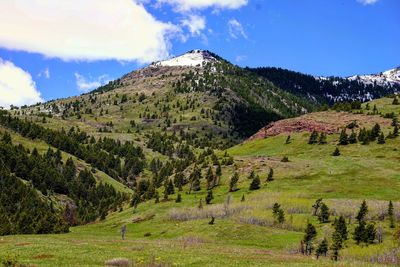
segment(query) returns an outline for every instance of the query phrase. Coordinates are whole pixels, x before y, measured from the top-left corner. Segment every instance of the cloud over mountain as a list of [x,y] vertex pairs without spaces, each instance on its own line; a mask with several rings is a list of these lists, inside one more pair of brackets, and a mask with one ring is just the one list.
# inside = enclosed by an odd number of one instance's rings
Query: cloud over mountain
[[0,106],[6,108],[7,108],[11,105],[15,105],[19,106],[24,105],[30,105],[39,102],[43,101],[30,74],[26,72],[22,69],[16,66],[10,61],[5,61],[0,58]]
[[177,27],[169,23],[159,21],[146,11],[143,5],[131,0],[90,0],[82,1],[78,0],[60,1],[30,0],[16,0],[14,1],[0,1],[0,10],[8,10],[0,15],[0,47],[13,50],[19,50],[42,54],[48,57],[60,58],[64,60],[107,60],[112,59],[129,61],[150,62],[167,56],[169,48],[168,34],[177,30]]

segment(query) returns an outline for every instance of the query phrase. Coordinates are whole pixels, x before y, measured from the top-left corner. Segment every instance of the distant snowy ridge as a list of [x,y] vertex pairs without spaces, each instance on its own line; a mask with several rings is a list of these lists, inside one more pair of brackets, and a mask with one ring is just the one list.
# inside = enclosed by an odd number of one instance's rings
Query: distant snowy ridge
[[218,60],[208,52],[203,50],[192,50],[180,56],[179,56],[169,59],[163,61],[159,61],[151,64],[150,66],[152,67],[165,66],[179,66],[200,67],[204,67],[205,65],[209,63],[215,62]]
[[359,81],[365,84],[375,84],[383,86],[400,85],[400,67],[398,67],[378,74],[362,75],[357,75],[349,77],[347,77],[348,80],[352,80]]

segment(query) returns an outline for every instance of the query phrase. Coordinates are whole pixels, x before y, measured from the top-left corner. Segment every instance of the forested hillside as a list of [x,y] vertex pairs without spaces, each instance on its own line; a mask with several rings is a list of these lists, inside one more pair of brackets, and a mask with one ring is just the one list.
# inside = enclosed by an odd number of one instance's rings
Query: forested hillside
[[369,83],[359,79],[350,79],[338,77],[316,77],[309,75],[284,69],[271,67],[262,67],[258,68],[246,69],[264,77],[280,88],[298,96],[305,97],[320,105],[327,104],[331,105],[336,102],[352,101],[359,100],[363,102],[382,97],[400,91],[400,83],[382,84],[373,81]]

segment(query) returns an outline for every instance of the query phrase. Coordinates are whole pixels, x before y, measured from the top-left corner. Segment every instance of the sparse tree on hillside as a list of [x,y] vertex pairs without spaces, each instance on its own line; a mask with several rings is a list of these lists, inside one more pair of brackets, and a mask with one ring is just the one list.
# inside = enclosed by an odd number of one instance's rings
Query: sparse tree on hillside
[[340,156],[340,152],[338,147],[337,146],[332,154],[332,156]]
[[206,203],[207,204],[211,204],[211,201],[214,199],[212,190],[209,190],[207,193],[207,195],[205,199]]
[[313,216],[317,216],[319,209],[321,206],[322,202],[322,198],[319,198],[319,200],[318,198],[312,206],[313,210]]
[[321,223],[325,223],[329,221],[329,217],[330,215],[328,206],[324,203],[321,204],[320,213],[318,215],[318,219]]
[[347,132],[346,134],[346,129],[343,129],[340,134],[339,141],[339,145],[348,145],[349,142]]
[[180,193],[178,193],[177,197],[175,202],[178,203],[182,202],[182,197]]
[[308,143],[309,144],[316,144],[318,141],[318,133],[317,131],[313,131],[310,136]]
[[237,172],[236,171],[232,177],[231,176],[229,187],[229,192],[233,192],[237,190],[237,183],[239,179],[239,176]]
[[274,172],[273,168],[270,168],[269,171],[267,178],[267,182],[270,182],[274,180],[273,175],[274,177]]
[[354,144],[357,143],[357,136],[355,132],[354,133],[354,129],[350,135],[348,140],[350,144]]
[[308,223],[305,231],[305,235],[303,239],[303,241],[305,245],[305,251],[306,255],[311,255],[313,251],[314,247],[313,246],[313,242],[316,237],[317,233],[316,228],[310,223]]
[[316,255],[317,259],[322,255],[326,257],[327,256],[328,248],[328,242],[326,238],[324,238],[318,246],[316,250]]
[[250,185],[249,189],[252,190],[256,190],[260,189],[260,185],[261,183],[260,179],[258,175],[256,175],[253,179]]
[[388,215],[390,224],[390,228],[395,228],[394,213],[394,207],[392,201],[389,201],[388,210]]
[[381,133],[378,137],[378,139],[377,143],[380,144],[385,144],[385,137],[382,131]]
[[325,133],[323,132],[322,132],[319,137],[318,144],[323,145],[323,144],[327,144],[327,137]]

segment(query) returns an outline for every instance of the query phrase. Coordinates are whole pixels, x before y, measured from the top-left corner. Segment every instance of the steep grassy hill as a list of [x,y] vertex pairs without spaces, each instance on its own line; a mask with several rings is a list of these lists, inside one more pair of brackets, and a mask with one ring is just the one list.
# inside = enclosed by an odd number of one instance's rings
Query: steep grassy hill
[[[276,123],[267,129],[274,133],[264,135],[265,129],[255,137],[224,151],[215,151],[215,156],[221,164],[221,175],[216,186],[212,186],[213,199],[207,204],[206,198],[210,184],[206,180],[209,165],[215,174],[219,165],[212,165],[212,154],[203,157],[206,164],[197,164],[201,174],[199,190],[191,190],[193,183],[183,184],[181,192],[177,188],[166,194],[168,186],[158,188],[157,192],[161,197],[142,202],[133,207],[125,206],[123,211],[110,214],[105,220],[84,226],[72,227],[70,234],[35,236],[31,235],[5,236],[0,239],[0,257],[14,254],[19,262],[39,266],[104,266],[105,262],[112,259],[123,264],[125,259],[138,266],[288,266],[394,266],[400,264],[398,225],[400,218],[400,180],[399,153],[400,137],[396,136],[396,118],[400,111],[400,105],[393,105],[393,98],[382,98],[363,105],[360,109],[349,112],[327,111]],[[329,255],[318,259],[300,253],[301,243],[308,222],[316,227],[317,235],[313,242],[315,248],[326,238],[329,245]],[[357,245],[352,236],[357,226],[358,211],[363,199],[368,206],[368,211],[362,221],[375,227],[375,238]],[[342,215],[348,229],[348,239],[342,243],[343,248],[339,250],[339,263],[331,261],[334,228],[331,223]],[[320,210],[313,216],[315,204],[320,197],[329,209],[327,222],[319,220]],[[273,213],[274,202],[280,204],[284,219],[281,223]],[[119,232],[122,225],[127,225],[126,240],[121,240]],[[239,174],[239,180],[231,193],[233,173]],[[393,216],[388,213],[389,200],[393,201]],[[315,140],[309,144],[313,130],[319,131]],[[256,176],[260,176],[260,188],[254,187]],[[332,156],[337,147],[341,155]],[[290,129],[300,124],[307,127]],[[323,132],[327,132],[326,139],[320,137]],[[350,137],[354,131],[356,143]],[[176,203],[179,194],[183,201]],[[345,138],[350,144],[342,144]],[[376,123],[381,126],[377,133]],[[233,156],[233,163],[228,159]],[[213,216],[214,224],[210,225]]]

